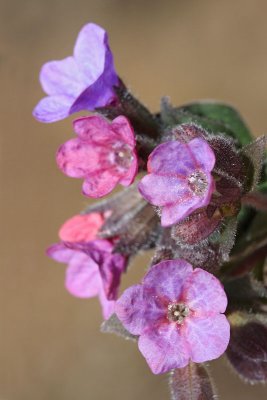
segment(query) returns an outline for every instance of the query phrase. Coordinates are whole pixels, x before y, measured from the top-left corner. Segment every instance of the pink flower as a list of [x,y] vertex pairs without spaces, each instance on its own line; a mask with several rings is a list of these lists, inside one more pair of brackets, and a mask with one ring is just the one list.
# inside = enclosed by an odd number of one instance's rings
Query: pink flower
[[211,172],[215,163],[215,157],[213,151],[205,140],[201,138],[196,138],[187,143],[176,141],[166,142],[160,145],[150,154],[147,167],[149,174],[144,177],[140,182],[138,187],[140,192],[146,200],[152,204],[162,208],[161,224],[166,227],[178,223],[197,209],[208,205],[215,186]]
[[199,363],[218,358],[226,349],[229,342],[230,329],[229,324],[225,316],[221,314],[225,311],[227,304],[227,299],[223,288],[218,280],[211,274],[199,268],[193,269],[189,263],[181,259],[163,261],[152,267],[144,278],[142,283],[128,288],[116,302],[115,311],[118,317],[126,329],[134,335],[139,335],[139,349],[147,361],[153,373],[157,374],[186,366],[191,361]]
[[88,196],[98,198],[110,193],[118,183],[128,187],[133,181],[137,173],[138,167],[137,157],[135,149],[135,138],[133,130],[129,122],[125,116],[116,117],[111,124],[101,116],[90,116],[74,120],[74,130],[79,137],[70,140],[60,147],[57,154],[57,162],[59,167],[66,175],[76,178],[84,178],[83,193]]
[[59,231],[59,236],[62,241],[69,242],[87,242],[93,240],[97,237],[98,232],[105,220],[103,215],[101,213],[93,212],[93,213],[81,215],[81,214],[76,215],[66,221],[62,226]]
[[98,296],[102,307],[103,316],[106,320],[114,311],[115,299],[117,298],[120,283],[121,275],[125,270],[127,265],[127,258],[120,254],[116,253],[112,254],[114,246],[112,241],[106,240],[96,239],[97,234],[104,221],[103,215],[99,213],[93,213],[86,215],[76,215],[64,223],[60,230],[60,238],[65,241],[50,246],[47,251],[47,255],[58,262],[69,264],[66,272],[65,283],[66,289],[74,296],[82,298],[89,298]]

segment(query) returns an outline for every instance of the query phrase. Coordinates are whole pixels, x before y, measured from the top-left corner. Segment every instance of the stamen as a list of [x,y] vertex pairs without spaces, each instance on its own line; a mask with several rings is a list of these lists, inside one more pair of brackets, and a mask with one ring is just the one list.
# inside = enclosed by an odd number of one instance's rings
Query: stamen
[[182,303],[172,303],[168,305],[168,312],[167,316],[169,320],[177,323],[178,324],[182,324],[184,320],[189,314],[190,311],[188,306],[186,304]]
[[192,192],[198,196],[200,196],[205,192],[208,185],[207,178],[205,174],[201,171],[194,171],[188,178],[188,185]]

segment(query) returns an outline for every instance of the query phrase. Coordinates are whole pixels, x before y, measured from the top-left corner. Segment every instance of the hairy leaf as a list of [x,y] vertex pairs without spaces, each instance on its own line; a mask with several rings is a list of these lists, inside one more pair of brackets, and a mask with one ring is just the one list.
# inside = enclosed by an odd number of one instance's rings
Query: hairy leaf
[[218,398],[215,393],[215,389],[207,368],[204,364],[196,364],[191,362],[188,366],[178,369],[174,370],[171,372],[169,380],[171,396],[171,400],[210,400]]
[[136,341],[138,338],[138,336],[133,335],[124,328],[124,327],[116,315],[117,314],[112,314],[110,318],[102,323],[101,328],[101,332],[104,333],[113,333],[128,340],[131,340]]

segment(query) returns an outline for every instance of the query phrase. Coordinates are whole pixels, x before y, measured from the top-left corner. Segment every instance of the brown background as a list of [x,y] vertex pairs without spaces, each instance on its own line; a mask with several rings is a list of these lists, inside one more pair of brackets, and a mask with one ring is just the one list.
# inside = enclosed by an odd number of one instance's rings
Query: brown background
[[[101,316],[97,300],[79,300],[70,296],[63,288],[64,266],[45,258],[44,251],[50,243],[57,240],[57,230],[63,221],[84,207],[87,200],[80,195],[81,182],[67,178],[56,169],[54,155],[57,147],[71,136],[71,119],[49,125],[37,123],[31,116],[31,110],[42,95],[38,80],[38,73],[42,62],[70,55],[77,34],[84,22],[93,21],[100,24],[108,30],[117,68],[121,76],[141,99],[153,110],[157,111],[160,95],[170,95],[174,104],[178,104],[199,98],[216,98],[235,104],[245,116],[256,135],[267,131],[267,46],[266,1],[245,1],[187,0],[183,1],[77,0],[0,0],[1,133],[2,213],[0,313],[0,400],[82,400],[89,399],[162,400],[168,398],[166,377],[152,375],[135,345],[112,336],[98,333]],[[224,359],[211,364],[222,400],[266,398],[266,391],[263,386],[253,387],[245,386],[228,368]],[[137,281],[142,275],[146,260],[140,257],[124,281],[124,286]]]

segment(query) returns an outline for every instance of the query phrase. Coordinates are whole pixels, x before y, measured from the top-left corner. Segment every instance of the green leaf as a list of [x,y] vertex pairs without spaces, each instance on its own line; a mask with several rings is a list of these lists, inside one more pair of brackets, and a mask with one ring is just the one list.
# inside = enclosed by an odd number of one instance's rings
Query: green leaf
[[193,122],[200,125],[204,128],[213,133],[223,133],[237,140],[237,141],[241,147],[251,142],[253,138],[248,127],[236,109],[229,105],[214,101],[201,101],[184,105],[178,108],[174,108],[169,104],[167,99],[163,99],[161,107],[161,116],[165,125],[173,125],[188,122]]
[[176,369],[171,372],[169,381],[170,387],[171,396],[171,400],[212,400],[218,398],[215,393],[215,389],[207,368],[204,364],[196,364],[191,362],[189,365],[183,368]]

